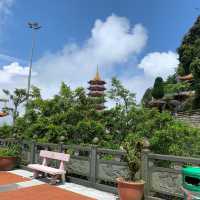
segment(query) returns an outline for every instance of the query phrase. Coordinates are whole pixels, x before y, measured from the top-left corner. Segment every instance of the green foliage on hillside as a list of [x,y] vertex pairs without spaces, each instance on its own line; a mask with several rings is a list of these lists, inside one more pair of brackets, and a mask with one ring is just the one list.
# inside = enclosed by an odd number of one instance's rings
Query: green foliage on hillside
[[199,157],[200,151],[200,146],[199,148],[200,143],[198,142],[200,139],[199,130],[195,128],[190,127],[190,131],[188,127],[188,126],[182,123],[178,122],[170,122],[164,129],[156,130],[153,137],[150,140],[152,147],[153,148],[155,152],[163,154],[172,154],[184,156],[189,156],[191,155]]
[[177,50],[177,51],[179,55],[179,59],[180,63],[178,69],[178,73],[181,75],[185,75],[191,73],[191,65],[194,61],[195,63],[195,59],[200,58],[200,17],[198,17],[195,23],[184,37],[182,43],[178,49]]
[[[168,95],[169,93],[172,97],[174,93],[177,93],[185,91],[195,91],[195,95],[196,96],[192,97],[191,96],[182,103],[182,109],[185,110],[189,109],[190,110],[200,108],[200,17],[198,17],[196,21],[185,36],[184,37],[179,48],[178,47],[177,52],[179,56],[179,64],[175,74],[170,75],[164,83],[164,93]],[[177,82],[177,76],[183,76],[188,75],[190,74],[194,75],[193,76],[193,82],[191,83],[187,83],[183,81],[179,82]],[[153,97],[154,95],[156,99],[160,97],[162,93],[161,91],[159,96],[157,93],[159,94],[158,89],[155,90],[155,83],[152,92],[151,91]],[[146,92],[144,98],[146,98]],[[146,105],[148,104],[147,102]]]
[[165,94],[170,94],[177,93],[185,91],[189,91],[191,88],[190,84],[186,82],[181,83],[180,81],[179,83],[173,84],[166,84],[165,82],[164,86],[164,90]]
[[142,105],[147,106],[148,104],[152,99],[152,89],[150,88],[148,88],[145,92],[143,96],[141,101],[142,103]]

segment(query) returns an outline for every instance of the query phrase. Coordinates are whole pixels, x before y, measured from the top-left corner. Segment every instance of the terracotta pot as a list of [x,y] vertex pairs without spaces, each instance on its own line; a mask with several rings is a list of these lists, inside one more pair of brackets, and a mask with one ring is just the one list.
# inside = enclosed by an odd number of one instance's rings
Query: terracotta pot
[[0,171],[7,171],[11,170],[15,167],[17,159],[16,157],[0,157]]
[[144,190],[144,181],[140,180],[142,181],[134,182],[130,181],[126,181],[122,178],[117,178],[118,188],[118,189],[120,200],[141,200],[143,196]]

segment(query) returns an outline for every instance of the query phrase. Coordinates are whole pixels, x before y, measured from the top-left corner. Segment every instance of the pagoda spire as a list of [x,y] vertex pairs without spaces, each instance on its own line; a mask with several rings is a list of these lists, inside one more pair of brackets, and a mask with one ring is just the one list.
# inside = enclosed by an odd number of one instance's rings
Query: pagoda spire
[[98,65],[97,64],[96,76],[95,74],[94,80],[96,81],[100,81],[102,79],[100,77]]

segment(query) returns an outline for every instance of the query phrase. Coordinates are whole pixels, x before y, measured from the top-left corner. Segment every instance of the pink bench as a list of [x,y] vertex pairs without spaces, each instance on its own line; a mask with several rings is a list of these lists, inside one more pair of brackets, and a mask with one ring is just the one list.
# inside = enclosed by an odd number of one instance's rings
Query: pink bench
[[[52,175],[51,184],[56,184],[57,179],[60,178],[61,178],[62,182],[65,182],[65,174],[66,172],[64,168],[64,162],[68,162],[70,158],[70,155],[68,154],[54,152],[43,150],[41,150],[40,153],[40,157],[44,158],[43,159],[42,165],[40,164],[29,164],[28,167],[34,171],[34,178],[38,178],[39,175],[42,171],[43,175],[45,173]],[[47,166],[48,160],[51,160],[49,159],[54,160],[59,160],[60,162],[60,164],[59,169]]]

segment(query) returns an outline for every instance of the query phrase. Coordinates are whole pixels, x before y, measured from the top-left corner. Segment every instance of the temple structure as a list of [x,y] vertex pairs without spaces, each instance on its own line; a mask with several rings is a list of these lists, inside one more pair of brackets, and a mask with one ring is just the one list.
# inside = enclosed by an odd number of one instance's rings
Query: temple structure
[[4,111],[4,108],[7,107],[6,104],[8,101],[7,99],[0,99],[0,102],[3,102],[5,104],[3,109],[0,111],[0,118],[3,117],[7,116],[8,114],[8,113]]
[[4,112],[0,112],[0,117],[4,117],[8,115],[8,113]]
[[[184,91],[179,91],[172,93],[165,94],[165,95],[162,99],[156,100],[154,99],[148,102],[148,106],[151,107],[155,107],[159,109],[161,111],[165,110],[169,110],[173,112],[171,113],[176,113],[180,111],[183,107],[184,103],[188,100],[187,99],[192,97],[195,95],[195,91],[191,90],[189,90]],[[183,76],[177,76],[176,78],[177,82],[183,82],[187,83],[191,85],[193,82],[193,76],[190,72],[190,74]]]
[[88,86],[89,93],[88,95],[94,99],[96,105],[96,109],[99,111],[103,110],[104,108],[105,110],[105,104],[104,106],[105,101],[105,97],[104,99],[105,94],[104,92],[106,89],[104,85],[106,84],[106,82],[102,80],[99,73],[98,69],[97,67],[97,71],[96,74],[94,78],[88,82],[89,84],[89,88]]
[[180,76],[176,77],[178,78],[178,81],[182,81],[191,82],[193,79],[193,75],[191,74],[189,74],[184,76]]

